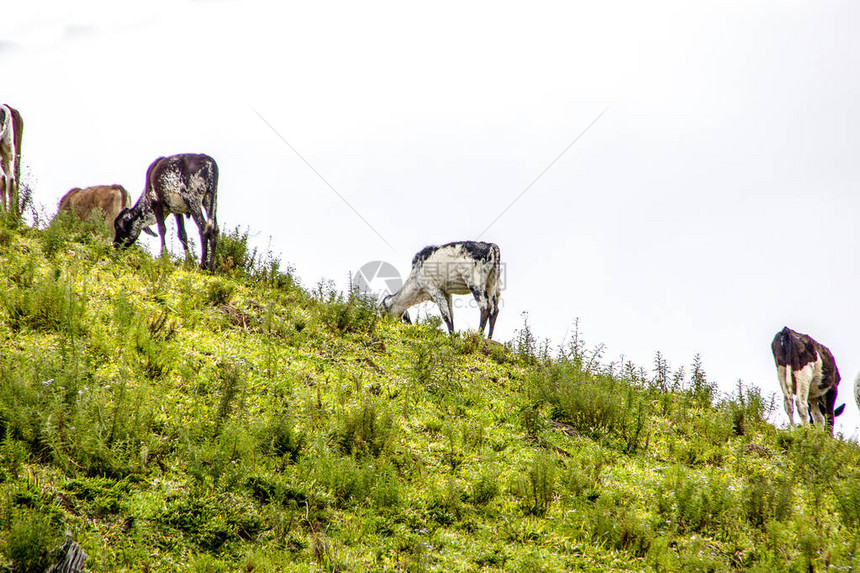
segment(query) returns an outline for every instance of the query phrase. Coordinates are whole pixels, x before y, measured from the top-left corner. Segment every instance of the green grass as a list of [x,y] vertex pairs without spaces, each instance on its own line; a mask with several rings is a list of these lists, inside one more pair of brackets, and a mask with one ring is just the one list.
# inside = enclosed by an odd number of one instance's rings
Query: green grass
[[696,356],[687,376],[657,355],[653,374],[627,363],[605,363],[601,346],[589,351],[577,330],[569,346],[555,353],[524,324],[512,342],[502,347],[467,332],[449,336],[432,320],[411,327],[382,317],[356,293],[340,293],[325,283],[308,290],[276,256],[247,248],[248,230],[222,231],[216,275],[205,274],[185,262],[152,257],[139,248],[114,253],[106,236],[64,219],[44,230],[6,224],[0,228],[0,274],[4,290],[0,319],[0,571],[43,570],[68,530],[88,554],[89,571],[567,571],[571,570],[756,571],[849,570],[860,565],[860,448],[814,429],[778,430],[766,421],[773,403],[756,389],[742,384],[731,395],[720,395]]

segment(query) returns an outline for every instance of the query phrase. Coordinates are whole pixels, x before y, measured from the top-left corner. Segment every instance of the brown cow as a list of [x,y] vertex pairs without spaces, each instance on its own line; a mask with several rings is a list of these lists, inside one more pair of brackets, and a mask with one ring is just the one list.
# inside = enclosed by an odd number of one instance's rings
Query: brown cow
[[0,104],[0,206],[4,210],[12,210],[17,212],[19,208],[20,160],[23,129],[23,121],[19,112],[7,104]]
[[[96,212],[100,213],[99,217],[103,218],[105,227],[113,238],[115,232],[114,225],[115,219],[122,210],[131,207],[132,203],[130,194],[122,185],[107,185],[93,186],[85,188],[73,188],[62,197],[59,203],[58,212],[70,212],[82,220],[87,220]],[[143,230],[155,237],[155,233],[148,229]]]
[[114,246],[127,248],[135,242],[143,228],[157,222],[161,241],[161,253],[166,251],[165,239],[166,229],[165,218],[173,212],[176,218],[178,235],[187,259],[189,255],[183,215],[192,216],[200,232],[202,250],[200,266],[204,269],[213,270],[218,231],[216,216],[218,172],[217,164],[210,156],[203,154],[180,154],[156,159],[147,170],[145,189],[135,205],[129,209],[123,209],[115,220],[115,233]]

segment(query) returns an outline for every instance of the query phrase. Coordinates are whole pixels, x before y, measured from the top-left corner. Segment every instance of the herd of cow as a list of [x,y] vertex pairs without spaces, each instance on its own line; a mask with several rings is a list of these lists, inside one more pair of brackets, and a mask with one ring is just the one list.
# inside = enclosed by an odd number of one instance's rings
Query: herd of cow
[[[201,241],[201,268],[214,270],[214,260],[219,231],[216,221],[218,169],[214,159],[204,154],[181,154],[155,159],[147,169],[144,191],[133,206],[128,192],[120,185],[106,185],[72,189],[60,200],[58,212],[67,211],[85,220],[98,213],[113,236],[114,246],[124,249],[133,244],[142,232],[157,236],[148,227],[157,223],[163,254],[165,250],[166,217],[174,213],[179,237],[187,258],[189,254],[183,216],[193,218],[199,230]],[[501,264],[499,247],[491,242],[463,241],[427,247],[414,256],[409,277],[398,292],[383,299],[382,308],[409,323],[408,309],[418,303],[431,300],[438,306],[449,332],[454,332],[452,294],[473,294],[481,311],[479,333],[489,326],[488,339],[492,337],[499,308]],[[772,349],[789,423],[793,428],[795,406],[803,424],[810,422],[827,427],[832,434],[834,418],[843,412],[845,404],[835,407],[840,375],[830,350],[808,336],[785,327],[773,338]],[[22,115],[11,106],[0,104],[0,205],[4,211],[17,205],[23,128]],[[857,403],[860,408],[860,374],[854,388]]]

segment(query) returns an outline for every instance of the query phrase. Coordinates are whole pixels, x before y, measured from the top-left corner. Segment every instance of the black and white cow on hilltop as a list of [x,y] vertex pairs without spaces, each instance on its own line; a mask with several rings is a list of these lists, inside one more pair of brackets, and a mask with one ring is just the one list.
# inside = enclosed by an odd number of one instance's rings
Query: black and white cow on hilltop
[[216,216],[218,172],[217,164],[210,156],[203,154],[180,154],[156,159],[147,170],[145,189],[135,205],[120,212],[115,221],[115,246],[125,248],[134,243],[143,229],[153,223],[157,223],[161,241],[161,251],[165,253],[166,216],[173,213],[176,217],[178,236],[188,258],[189,253],[183,215],[192,216],[200,232],[202,250],[200,266],[205,269],[213,270],[218,231]]
[[840,377],[835,361],[829,349],[808,336],[785,327],[773,338],[772,349],[780,384],[784,394],[784,405],[791,427],[794,427],[794,403],[804,425],[810,416],[817,425],[825,425],[832,434],[835,417],[841,414],[844,409],[844,403],[834,410]]
[[501,272],[500,249],[495,243],[471,241],[449,243],[441,246],[427,246],[413,257],[411,272],[400,291],[383,299],[382,303],[384,310],[409,322],[407,309],[416,304],[430,300],[438,305],[450,334],[454,331],[452,294],[472,294],[480,307],[480,321],[479,330],[482,334],[489,322],[488,339],[492,338],[494,327],[499,311]]

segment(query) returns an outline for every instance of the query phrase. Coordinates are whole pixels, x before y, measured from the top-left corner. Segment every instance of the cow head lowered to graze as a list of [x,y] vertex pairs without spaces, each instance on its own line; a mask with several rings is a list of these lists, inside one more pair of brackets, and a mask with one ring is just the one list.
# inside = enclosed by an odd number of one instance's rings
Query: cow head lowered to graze
[[784,327],[772,340],[772,350],[777,369],[778,377],[784,396],[784,405],[791,427],[794,427],[794,412],[795,404],[803,425],[809,417],[816,425],[824,425],[833,433],[834,418],[843,412],[844,404],[834,409],[837,396],[840,375],[834,359],[829,349],[808,336]]
[[[78,218],[85,221],[95,213],[99,213],[98,217],[103,218],[105,227],[113,237],[115,233],[115,220],[120,212],[131,207],[131,196],[123,186],[116,184],[112,185],[102,185],[83,188],[73,188],[62,197],[58,206],[58,212],[70,212]],[[148,227],[142,230],[150,235],[157,236]]]
[[5,104],[0,104],[0,205],[4,211],[8,209],[16,210],[20,208],[18,195],[20,182],[20,168],[23,127],[23,119],[17,110]]
[[120,212],[115,221],[115,246],[125,248],[134,243],[143,229],[153,223],[157,223],[161,241],[161,253],[166,252],[165,238],[166,230],[165,218],[171,213],[175,215],[178,235],[187,259],[189,254],[183,216],[190,216],[198,226],[201,239],[201,268],[213,270],[218,231],[216,216],[217,200],[218,166],[210,156],[203,154],[180,154],[156,159],[147,170],[145,189],[135,205]]
[[501,272],[500,251],[497,244],[473,241],[451,242],[441,246],[427,246],[414,256],[410,274],[400,291],[383,299],[382,306],[385,311],[409,321],[407,309],[416,304],[430,300],[439,306],[444,321],[450,333],[454,331],[452,294],[472,294],[480,307],[480,333],[489,324],[488,339],[492,338],[494,327],[499,310]]

